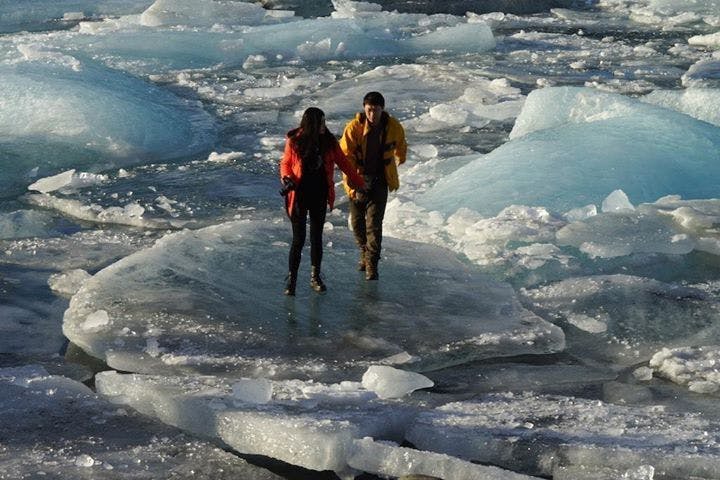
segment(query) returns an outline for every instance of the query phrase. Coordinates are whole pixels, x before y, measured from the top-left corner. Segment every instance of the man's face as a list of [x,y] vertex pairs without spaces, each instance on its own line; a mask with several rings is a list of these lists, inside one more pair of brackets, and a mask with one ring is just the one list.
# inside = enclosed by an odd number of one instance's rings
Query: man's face
[[364,110],[365,114],[368,120],[371,124],[376,124],[380,119],[384,108],[378,105],[364,104]]

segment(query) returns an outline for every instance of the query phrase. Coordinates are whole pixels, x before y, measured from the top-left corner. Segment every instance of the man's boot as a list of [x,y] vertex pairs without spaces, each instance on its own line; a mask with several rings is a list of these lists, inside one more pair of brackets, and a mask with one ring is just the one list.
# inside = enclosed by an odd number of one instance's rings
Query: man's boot
[[319,293],[326,292],[326,287],[322,280],[320,276],[320,267],[312,266],[311,269],[311,279],[310,284],[312,289]]
[[378,267],[377,262],[369,261],[366,264],[365,277],[367,281],[379,280]]
[[292,271],[287,274],[286,280],[284,294],[290,296],[294,296],[296,290],[297,272],[292,272]]
[[360,247],[360,258],[358,264],[358,271],[365,271],[366,269],[366,248],[367,247],[364,246]]

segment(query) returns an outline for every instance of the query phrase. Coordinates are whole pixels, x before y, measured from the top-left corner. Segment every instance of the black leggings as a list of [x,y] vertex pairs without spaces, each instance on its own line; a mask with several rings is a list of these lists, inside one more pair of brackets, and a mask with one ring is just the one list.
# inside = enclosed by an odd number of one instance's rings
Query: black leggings
[[311,265],[319,269],[321,265],[323,250],[322,241],[323,227],[325,222],[327,207],[327,200],[325,195],[313,195],[314,198],[299,198],[295,210],[292,214],[291,218],[293,237],[289,257],[289,272],[297,272],[300,266],[302,250],[304,246],[306,238],[306,230],[308,213],[310,218],[310,231]]

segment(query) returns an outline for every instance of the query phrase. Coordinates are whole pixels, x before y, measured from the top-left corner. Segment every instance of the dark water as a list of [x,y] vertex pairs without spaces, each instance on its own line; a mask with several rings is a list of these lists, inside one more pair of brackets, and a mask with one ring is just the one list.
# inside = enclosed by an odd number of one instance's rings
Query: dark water
[[[446,14],[463,15],[469,11],[477,13],[501,12],[516,14],[529,14],[549,11],[552,8],[578,8],[589,5],[591,1],[563,0],[445,0],[441,1],[431,0],[376,0],[372,3],[380,4],[384,9],[389,11],[396,10],[402,13]],[[265,0],[261,2],[266,8],[294,10],[298,16],[308,17],[327,16],[333,11],[331,0]]]

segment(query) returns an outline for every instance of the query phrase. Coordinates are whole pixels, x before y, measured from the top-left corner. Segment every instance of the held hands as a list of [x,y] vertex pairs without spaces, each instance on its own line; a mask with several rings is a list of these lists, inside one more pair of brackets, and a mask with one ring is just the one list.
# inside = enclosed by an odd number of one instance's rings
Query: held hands
[[363,202],[367,201],[368,197],[368,192],[367,188],[363,187],[355,189],[354,194],[354,199],[352,199],[356,202]]
[[282,177],[282,186],[280,190],[279,189],[279,194],[282,196],[287,196],[288,194],[291,190],[295,190],[296,186],[295,182],[293,181],[291,177],[287,176],[283,176],[285,177]]

